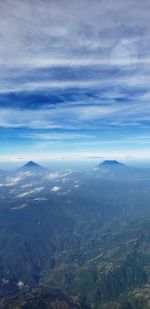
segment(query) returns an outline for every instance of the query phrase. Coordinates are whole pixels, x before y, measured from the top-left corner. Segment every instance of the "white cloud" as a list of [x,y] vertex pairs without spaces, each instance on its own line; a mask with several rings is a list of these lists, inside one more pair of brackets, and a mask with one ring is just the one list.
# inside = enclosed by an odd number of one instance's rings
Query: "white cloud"
[[[0,183],[0,187],[9,187],[17,185],[19,182],[23,181],[26,177],[30,177],[34,175],[33,173],[27,171],[25,172],[19,172],[17,176],[8,176],[3,178],[3,183]],[[25,184],[27,185],[23,185],[22,188],[28,186],[30,186],[30,184]],[[0,158],[0,161],[3,161],[3,159],[1,160]],[[13,162],[13,157],[12,160]],[[17,161],[17,158],[16,159]],[[4,160],[5,162],[5,159]]]
[[26,204],[22,204],[22,205],[11,208],[11,210],[19,210],[24,208],[28,206]]
[[[115,1],[93,0],[92,5],[90,0],[83,0],[70,1],[66,0],[44,1],[40,0],[34,1],[5,0],[0,2],[0,35],[1,39],[0,50],[0,63],[1,67],[0,78],[0,90],[1,98],[5,94],[5,101],[10,106],[6,98],[17,93],[17,98],[22,96],[23,100],[11,102],[11,108],[0,108],[0,128],[13,128],[16,133],[20,128],[37,129],[68,129],[76,130],[76,134],[54,134],[50,135],[34,134],[25,134],[21,132],[22,141],[20,147],[24,142],[24,138],[30,139],[25,147],[29,148],[32,143],[31,139],[35,140],[55,141],[64,140],[77,139],[91,138],[91,136],[78,134],[77,129],[93,129],[97,122],[97,128],[104,124],[122,128],[127,125],[131,127],[140,126],[143,121],[150,121],[150,111],[149,94],[150,82],[149,78],[150,70],[150,59],[149,55],[150,45],[150,33],[149,29],[150,23],[149,15],[150,3],[146,1],[128,0]],[[31,107],[29,99],[25,104],[22,91],[32,96],[32,92],[56,93],[57,89],[66,95],[61,97],[66,104],[58,104],[57,108],[52,105],[48,107],[41,99],[41,109]],[[45,152],[42,157],[42,152],[36,155],[40,160],[58,158],[64,154],[56,154]],[[25,150],[25,158],[31,158],[36,153],[35,148],[44,148],[46,144],[38,143],[33,150],[33,152]],[[16,154],[3,154],[0,158],[1,162],[9,160],[18,161]],[[67,95],[72,87],[75,92],[73,100],[76,104],[67,100]],[[72,152],[70,158],[83,158],[85,154]],[[81,95],[91,91],[91,97]],[[97,91],[98,97],[94,98],[92,92]],[[13,185],[13,181],[6,184],[9,186]],[[65,158],[69,157],[65,152]],[[80,91],[81,97],[77,95]],[[91,155],[89,151],[86,155]],[[28,108],[22,107],[28,105]]]
[[79,184],[75,184],[77,185],[74,185],[74,188],[79,188]]
[[23,184],[21,187],[22,189],[34,186],[30,183],[26,183],[28,184]]
[[0,186],[7,186],[5,187],[13,186],[17,185],[23,178],[23,177],[19,175],[17,176],[12,177],[14,176],[8,176],[5,178],[4,179],[4,183],[2,184],[0,184]]
[[29,191],[17,194],[18,199],[19,198],[23,198],[26,197],[35,193],[41,193],[39,192],[43,191],[44,187],[38,187],[34,189]]
[[[72,122],[79,121],[83,121],[97,119],[105,119],[109,117],[113,117],[114,114],[117,119],[121,112],[124,118],[130,114],[133,114],[134,111],[140,109],[140,113],[137,116],[140,118],[143,114],[147,115],[144,111],[149,108],[149,104],[143,107],[138,104],[133,104],[129,106],[120,105],[112,103],[114,104],[104,106],[98,105],[89,106],[87,105],[75,106],[77,105],[67,106],[53,107],[49,109],[44,109],[36,110],[26,109],[22,110],[18,109],[15,110],[11,109],[0,109],[0,126],[6,128],[12,127],[15,128],[23,127],[34,128],[51,128],[51,118],[55,123],[55,127],[60,127],[60,120],[61,122],[61,126],[65,125],[67,119],[71,119]],[[70,137],[67,134],[66,138]],[[143,112],[141,116],[142,110]]]
[[50,191],[52,192],[56,192],[60,191],[61,187],[57,186],[54,186],[53,189],[52,187]]
[[28,177],[32,177],[36,175],[32,172],[28,171],[22,171],[20,172],[19,173],[20,177],[24,179],[24,178]]
[[85,134],[75,133],[77,134],[70,132],[72,133],[30,133],[25,135],[26,138],[28,138],[42,140],[47,140],[45,141],[54,140],[66,140],[83,138],[83,139],[87,138],[91,138],[93,137],[89,134]]
[[35,198],[34,201],[47,201],[47,198],[43,197],[37,197],[39,198]]
[[[132,66],[140,68],[140,75],[144,69],[141,66],[150,64],[149,51],[149,43],[150,39],[149,28],[149,3],[144,1],[138,2],[135,0],[121,1],[111,0],[109,2],[96,0],[91,5],[91,1],[87,0],[68,1],[64,0],[48,1],[44,2],[40,0],[31,2],[31,1],[6,0],[0,3],[0,33],[1,37],[0,58],[1,70],[3,70],[1,82],[1,91],[18,90],[30,90],[43,88],[62,87],[85,87],[99,85],[99,81],[93,80],[89,81],[63,81],[53,80],[51,84],[49,81],[41,82],[39,77],[37,81],[29,82],[23,85],[19,77],[12,82],[12,88],[9,82],[10,75],[15,71],[11,69],[17,68],[18,77],[22,70],[30,75],[30,73],[38,68],[59,67],[69,67],[71,68],[79,66],[85,67],[90,66],[92,70],[99,66],[118,66],[122,68],[128,66]],[[129,79],[131,75],[129,71]],[[111,81],[113,83],[114,76]],[[101,83],[104,81],[102,77]]]
[[[93,4],[88,0],[71,2],[65,1],[51,1],[47,2],[39,1],[35,2],[27,1],[13,1],[7,0],[0,4],[0,32],[2,35],[0,52],[2,63],[7,63],[12,65],[28,65],[28,67],[46,65],[55,63],[66,54],[66,61],[69,56],[75,56],[75,49],[80,49],[87,54],[89,50],[94,50],[101,55],[104,49],[105,54],[115,46],[121,40],[124,32],[124,45],[127,45],[132,55],[132,45],[136,46],[138,42],[145,38],[149,39],[149,31],[145,31],[149,28],[149,3],[144,1],[140,3],[135,0],[125,2],[122,0],[116,2],[115,0],[107,2],[95,0]],[[125,33],[125,26],[128,19],[128,27]],[[140,33],[139,28],[143,30],[145,37]],[[129,29],[133,30],[131,32],[127,31]],[[137,46],[141,50],[142,46]],[[27,44],[30,40],[30,45]]]
[[48,173],[50,174],[46,175],[46,179],[49,180],[55,180],[61,178],[66,177],[72,174],[72,172],[63,172],[65,173],[59,172],[56,172],[52,173]]

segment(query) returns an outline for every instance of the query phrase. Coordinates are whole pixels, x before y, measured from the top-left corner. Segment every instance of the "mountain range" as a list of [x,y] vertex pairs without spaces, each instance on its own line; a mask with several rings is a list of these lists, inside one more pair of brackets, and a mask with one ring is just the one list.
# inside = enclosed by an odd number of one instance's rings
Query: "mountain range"
[[[103,169],[106,168],[112,169],[116,169],[116,170],[120,168],[124,169],[123,168],[127,170],[128,169],[129,171],[129,169],[133,171],[134,170],[145,171],[145,169],[132,167],[125,164],[116,160],[105,160],[101,162],[97,165],[97,168]],[[30,161],[15,170],[8,171],[4,170],[0,170],[0,175],[3,174],[4,174],[17,171],[29,171],[38,172],[42,172],[50,170],[50,168],[48,169],[37,163],[33,161]],[[149,168],[148,170],[150,170]]]
[[133,168],[116,161],[103,161],[96,168],[83,171],[51,171],[31,161],[12,172],[0,177],[0,308],[15,309],[41,308],[65,309],[73,308],[116,309],[135,308],[145,309],[149,308],[150,282],[150,254],[149,250],[150,244],[150,189],[149,185],[150,175],[149,170]]

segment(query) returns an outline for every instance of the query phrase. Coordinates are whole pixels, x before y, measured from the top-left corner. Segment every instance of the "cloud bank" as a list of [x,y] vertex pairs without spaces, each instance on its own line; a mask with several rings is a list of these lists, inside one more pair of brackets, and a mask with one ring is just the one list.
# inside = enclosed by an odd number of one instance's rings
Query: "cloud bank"
[[[44,157],[47,157],[47,153],[56,153],[62,156],[71,150],[77,153],[84,152],[89,157],[92,148],[93,155],[101,155],[101,153],[114,152],[114,147],[117,155],[121,148],[125,152],[129,147],[132,155],[142,147],[144,153],[149,151],[149,140],[143,145],[143,140],[136,137],[146,135],[150,124],[150,58],[149,54],[150,46],[150,34],[149,30],[150,22],[150,4],[148,0],[141,1],[133,0],[121,1],[113,0],[108,1],[100,0],[84,0],[70,1],[66,0],[34,1],[7,0],[0,3],[0,91],[0,129],[1,141],[0,160],[7,160],[7,158],[17,158],[21,153],[26,159],[31,148],[34,155],[38,149],[43,149]],[[134,144],[134,149],[130,146],[129,138],[130,136]],[[125,144],[123,148],[119,145],[119,141]]]

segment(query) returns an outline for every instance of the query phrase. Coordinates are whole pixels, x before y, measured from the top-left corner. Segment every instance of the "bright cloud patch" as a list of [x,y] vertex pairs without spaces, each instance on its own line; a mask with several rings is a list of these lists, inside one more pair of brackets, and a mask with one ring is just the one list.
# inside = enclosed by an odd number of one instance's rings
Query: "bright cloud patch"
[[34,201],[40,201],[38,202],[42,201],[46,201],[48,200],[44,197],[37,197],[39,198],[35,198]]
[[51,180],[55,180],[61,178],[66,177],[70,175],[71,175],[72,172],[63,172],[65,173],[57,172],[53,172],[55,173],[51,173],[46,176],[46,179]]
[[53,192],[57,192],[60,191],[61,187],[57,186],[55,186],[49,191]]

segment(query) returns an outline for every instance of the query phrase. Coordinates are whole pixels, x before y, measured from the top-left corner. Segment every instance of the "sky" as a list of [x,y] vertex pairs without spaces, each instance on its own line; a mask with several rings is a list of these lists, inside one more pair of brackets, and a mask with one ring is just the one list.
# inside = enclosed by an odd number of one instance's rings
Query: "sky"
[[48,162],[52,160],[82,160],[87,162],[88,160],[116,159],[124,161],[148,160],[150,156],[150,22],[150,0],[144,0],[104,0],[78,0],[74,1],[66,0],[28,0],[24,1],[14,0],[0,0],[0,167],[12,163],[18,164],[30,160],[41,162]]

